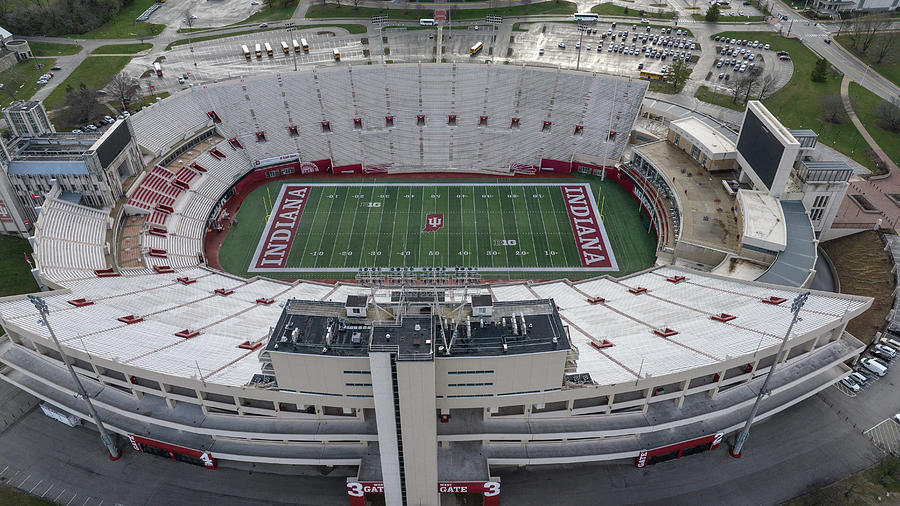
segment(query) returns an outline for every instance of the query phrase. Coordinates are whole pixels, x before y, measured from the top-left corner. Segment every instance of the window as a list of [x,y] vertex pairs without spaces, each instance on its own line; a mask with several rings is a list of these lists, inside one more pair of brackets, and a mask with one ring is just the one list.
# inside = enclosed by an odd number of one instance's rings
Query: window
[[345,386],[352,387],[370,387],[373,385],[370,383],[345,383]]
[[486,382],[484,383],[452,383],[448,384],[448,387],[484,387],[493,386],[493,382]]
[[370,375],[371,373],[370,371],[356,370],[344,370],[343,372],[344,374],[365,375]]
[[465,371],[448,371],[447,375],[459,375],[480,374],[493,374],[495,370],[467,370]]
[[681,137],[679,133],[675,133],[673,142],[676,146],[679,144],[680,140]]
[[821,208],[826,206],[829,199],[830,198],[826,195],[820,195],[815,198],[812,208]]
[[810,217],[812,221],[819,221],[821,218],[823,214],[824,210],[822,209],[812,209],[810,213]]
[[701,153],[700,149],[696,146],[692,146],[691,151],[691,157],[695,159],[695,160],[699,160],[700,159]]

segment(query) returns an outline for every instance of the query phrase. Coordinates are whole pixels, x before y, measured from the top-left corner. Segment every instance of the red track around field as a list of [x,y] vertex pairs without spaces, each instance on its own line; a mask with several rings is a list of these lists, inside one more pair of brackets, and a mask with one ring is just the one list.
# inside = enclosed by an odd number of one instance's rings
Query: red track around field
[[[329,174],[326,179],[315,174],[305,177],[292,174],[275,178],[260,180],[248,185],[241,187],[241,191],[226,201],[224,208],[231,217],[235,216],[244,199],[256,189],[265,184],[281,180],[286,181],[304,181],[311,182],[315,179],[318,183],[323,180],[332,181],[368,179],[374,180],[395,179],[500,179],[512,179],[523,180],[530,176],[502,176],[482,174],[468,174],[436,172],[434,173],[397,174],[376,174],[369,177],[358,174],[337,175]],[[203,242],[205,258],[209,267],[220,271],[225,272],[219,261],[219,252],[231,226],[231,220],[227,220],[221,231],[207,230]],[[539,173],[530,177],[570,179],[576,177],[572,174],[567,174],[548,171]],[[339,280],[316,280],[322,282],[354,281],[354,279],[341,279]]]

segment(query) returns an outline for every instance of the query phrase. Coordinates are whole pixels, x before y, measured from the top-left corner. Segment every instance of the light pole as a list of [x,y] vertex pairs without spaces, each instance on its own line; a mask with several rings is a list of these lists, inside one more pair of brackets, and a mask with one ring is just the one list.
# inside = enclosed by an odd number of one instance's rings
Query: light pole
[[74,382],[78,391],[77,396],[85,400],[89,411],[100,433],[100,439],[108,451],[110,460],[116,461],[121,457],[121,453],[117,448],[113,440],[105,428],[89,397],[80,380],[76,374],[67,356],[62,349],[60,344],[48,321],[49,308],[43,299],[34,295],[27,295],[28,299],[32,302],[39,312],[44,325],[46,326],[54,343]]
[[495,30],[496,26],[502,24],[503,20],[503,16],[491,15],[487,15],[485,19],[487,23],[491,24],[492,28],[491,45],[491,61],[493,64],[494,58]]
[[381,59],[383,65],[385,60],[384,58],[383,31],[383,26],[389,21],[388,16],[384,15],[379,15],[377,16],[373,16],[371,19],[372,24],[378,27],[378,31],[381,50]]
[[591,25],[587,22],[580,22],[578,25],[578,29],[580,33],[579,42],[577,46],[577,51],[576,70],[580,70],[580,55],[582,47],[583,39],[584,32],[591,29]]
[[297,48],[292,37],[291,33],[296,30],[294,22],[289,22],[284,26],[288,27],[286,29],[288,36],[291,41],[292,45],[291,49],[291,53],[293,57],[294,69],[295,73],[298,70],[296,56],[296,50]]
[[742,448],[749,436],[750,427],[758,411],[760,405],[763,399],[768,393],[768,385],[778,363],[781,355],[790,336],[793,326],[798,320],[799,311],[804,305],[811,292],[805,292],[796,296],[793,301],[791,306],[792,316],[792,320],[778,349],[775,355],[775,359],[768,372],[760,389],[745,425],[741,432],[736,439],[735,446],[730,452],[731,456],[738,458],[740,457]]

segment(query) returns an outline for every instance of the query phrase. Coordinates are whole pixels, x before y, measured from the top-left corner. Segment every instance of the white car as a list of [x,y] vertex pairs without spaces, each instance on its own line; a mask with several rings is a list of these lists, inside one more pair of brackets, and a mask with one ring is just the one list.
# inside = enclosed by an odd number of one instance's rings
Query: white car
[[874,347],[875,349],[891,358],[896,357],[896,350],[888,346],[880,344],[876,344]]
[[770,44],[765,44],[763,47],[764,50],[769,50],[770,48]]
[[558,45],[558,47],[564,49],[566,48],[566,44],[564,42],[560,42]]
[[543,55],[544,54],[544,50],[543,48],[539,48],[539,55]]
[[853,392],[857,392],[860,390],[860,386],[853,381],[853,380],[848,377],[841,379],[841,384],[845,386],[845,387]]
[[581,47],[581,43],[579,42],[580,43],[576,43],[576,49],[580,49]]

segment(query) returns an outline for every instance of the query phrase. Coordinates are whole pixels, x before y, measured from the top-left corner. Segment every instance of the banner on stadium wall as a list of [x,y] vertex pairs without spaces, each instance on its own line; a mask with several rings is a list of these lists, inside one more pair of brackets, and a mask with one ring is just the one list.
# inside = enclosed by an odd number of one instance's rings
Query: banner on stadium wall
[[133,449],[139,452],[147,452],[147,448],[169,452],[171,458],[175,459],[175,455],[182,455],[195,459],[206,468],[214,470],[217,466],[215,459],[207,452],[200,451],[171,444],[131,434],[126,434]]
[[0,198],[0,221],[7,222],[12,222],[13,220],[12,216],[9,210],[4,201]]
[[[499,506],[500,483],[496,481],[489,481],[485,482],[438,482],[438,493],[448,493],[483,494],[483,506]],[[366,494],[384,494],[384,486],[382,482],[347,482],[347,489],[351,506],[364,506],[366,503],[365,498]]]
[[273,157],[257,160],[255,160],[253,164],[254,168],[267,167],[267,166],[290,163],[295,162],[299,162],[300,158],[298,153],[294,153],[292,154],[282,155],[277,157]]

